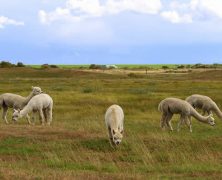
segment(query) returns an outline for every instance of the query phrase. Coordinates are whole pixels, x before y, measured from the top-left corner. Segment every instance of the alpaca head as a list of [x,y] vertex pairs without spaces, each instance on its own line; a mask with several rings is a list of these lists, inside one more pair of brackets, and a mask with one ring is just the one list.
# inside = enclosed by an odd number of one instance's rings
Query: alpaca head
[[43,93],[43,92],[40,87],[33,87],[32,85],[32,91],[33,95],[37,95]]
[[113,134],[113,142],[115,145],[119,145],[121,142],[123,137],[122,133],[123,135],[123,131],[120,132],[118,131],[113,130],[112,132]]
[[15,108],[12,116],[12,120],[15,122],[17,122],[19,118],[20,114],[20,110],[18,109],[17,111]]
[[216,125],[215,124],[214,119],[212,114],[210,114],[207,119],[208,123],[212,126]]

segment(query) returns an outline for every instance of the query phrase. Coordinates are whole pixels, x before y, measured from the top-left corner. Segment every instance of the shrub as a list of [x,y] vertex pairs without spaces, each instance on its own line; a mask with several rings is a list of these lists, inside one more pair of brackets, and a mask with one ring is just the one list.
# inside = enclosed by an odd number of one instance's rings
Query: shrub
[[25,66],[22,62],[18,62],[16,66],[19,67],[25,67]]
[[182,69],[186,67],[184,65],[180,65],[176,67],[179,69]]
[[106,66],[105,65],[101,65],[91,64],[89,67],[89,69],[106,69]]
[[3,68],[8,68],[15,67],[15,65],[9,62],[5,61],[1,61],[0,63],[0,67]]
[[44,69],[48,69],[50,66],[48,64],[44,64],[40,66],[42,67],[40,68]]
[[56,65],[50,65],[50,68],[58,68],[58,66]]
[[162,66],[162,69],[169,69],[169,67],[167,66]]

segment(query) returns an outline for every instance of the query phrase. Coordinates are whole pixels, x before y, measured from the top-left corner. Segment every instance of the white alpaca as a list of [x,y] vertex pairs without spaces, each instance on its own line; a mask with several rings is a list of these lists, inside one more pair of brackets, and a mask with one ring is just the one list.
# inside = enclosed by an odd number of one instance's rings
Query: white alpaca
[[191,116],[192,116],[199,121],[203,123],[206,123],[212,125],[212,126],[215,125],[213,116],[212,115],[206,116],[207,117],[201,115],[187,102],[183,100],[176,98],[167,98],[163,100],[159,103],[158,109],[161,113],[162,111],[162,117],[160,121],[161,125],[161,128],[165,128],[163,127],[168,126],[172,132],[173,129],[170,121],[171,121],[173,114],[180,114],[180,120],[178,124],[178,132],[180,128],[180,126],[184,121],[190,129],[190,132],[192,132],[191,120]]
[[108,129],[109,136],[110,140],[111,143],[115,145],[119,145],[121,143],[123,136],[123,128],[124,114],[122,108],[118,105],[111,105],[107,110],[105,114],[105,123]]
[[203,110],[203,114],[204,116],[207,111],[208,115],[213,113],[211,112],[214,112],[222,121],[222,113],[217,105],[210,97],[202,95],[201,95],[196,94],[192,95],[186,98],[186,101],[190,104],[196,109],[197,108]]
[[24,117],[25,116],[29,113],[31,112],[36,113],[34,112],[39,112],[40,118],[42,125],[43,125],[45,121],[46,121],[49,126],[52,121],[52,115],[53,101],[51,97],[49,95],[45,94],[41,94],[34,96],[28,103],[21,111],[19,110],[14,110],[13,117],[12,115],[12,120],[16,121],[20,118]]
[[[7,117],[6,119],[8,108],[21,109],[28,103],[33,96],[37,95],[42,93],[42,92],[41,88],[37,87],[32,87],[32,92],[27,97],[23,97],[19,95],[10,93],[5,93],[0,95],[0,109],[2,106],[3,110],[2,117],[4,121],[8,124]],[[28,115],[27,118],[28,120]]]

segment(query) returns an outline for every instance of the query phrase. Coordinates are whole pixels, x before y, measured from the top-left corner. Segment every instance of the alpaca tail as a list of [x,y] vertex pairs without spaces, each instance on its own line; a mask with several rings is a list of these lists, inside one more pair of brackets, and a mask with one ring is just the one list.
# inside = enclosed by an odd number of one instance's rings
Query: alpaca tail
[[3,101],[4,102],[3,98],[0,94],[0,109],[3,105]]
[[158,111],[162,112],[163,111],[162,106],[162,101],[161,101],[158,106]]

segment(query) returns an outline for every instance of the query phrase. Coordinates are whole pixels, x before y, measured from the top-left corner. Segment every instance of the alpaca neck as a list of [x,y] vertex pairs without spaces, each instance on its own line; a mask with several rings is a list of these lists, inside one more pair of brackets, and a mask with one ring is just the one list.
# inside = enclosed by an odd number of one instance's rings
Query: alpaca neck
[[33,96],[34,96],[33,92],[31,92],[25,99],[23,102],[23,106],[25,106],[27,103],[28,105],[28,103]]
[[20,116],[19,114],[20,118],[21,118],[25,116],[30,112],[33,110],[28,106],[25,106],[20,112]]
[[198,113],[193,107],[191,110],[191,116],[192,116],[199,121],[203,123],[207,123],[207,121],[208,117],[203,116]]
[[215,112],[218,117],[222,120],[222,113],[216,104],[215,104],[212,110],[213,111]]

